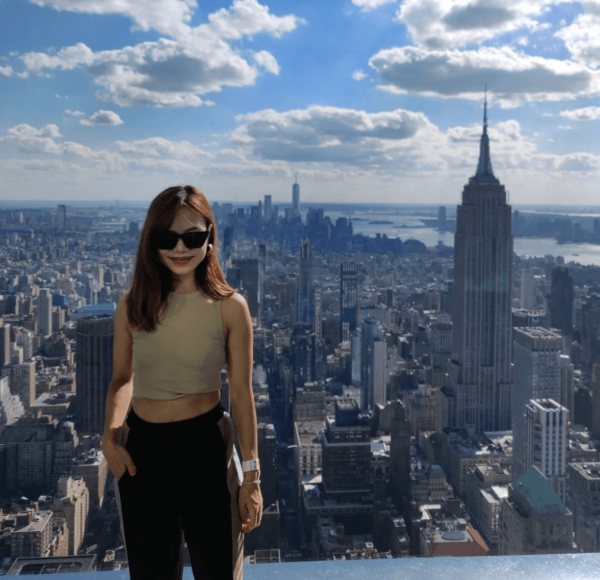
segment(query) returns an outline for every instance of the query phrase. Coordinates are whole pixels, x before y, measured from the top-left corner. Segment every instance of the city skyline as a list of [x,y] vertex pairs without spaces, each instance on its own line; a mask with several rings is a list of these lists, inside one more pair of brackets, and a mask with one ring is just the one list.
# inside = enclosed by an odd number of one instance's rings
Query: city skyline
[[458,205],[464,176],[475,169],[484,86],[488,86],[489,128],[497,173],[511,195],[510,204],[566,204],[570,191],[578,191],[578,203],[594,205],[600,148],[593,135],[600,116],[599,95],[600,19],[591,0],[569,2],[512,0],[497,8],[473,1],[347,0],[329,3],[282,1],[273,6],[256,0],[214,1],[198,6],[194,0],[153,0],[152,9],[143,10],[132,0],[117,3],[68,0],[6,0],[1,3],[0,73],[4,115],[0,122],[0,167],[4,178],[0,199],[149,200],[163,187],[186,182],[198,185],[212,201],[252,201],[268,193],[274,200],[291,199],[291,185],[297,172],[304,202],[364,202],[366,197],[376,203],[409,203],[419,193],[419,202]]

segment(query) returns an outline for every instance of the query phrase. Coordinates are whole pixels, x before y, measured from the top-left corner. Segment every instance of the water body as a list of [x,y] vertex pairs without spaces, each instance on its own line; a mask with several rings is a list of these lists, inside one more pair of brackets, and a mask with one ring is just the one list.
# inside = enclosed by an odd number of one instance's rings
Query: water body
[[[428,206],[409,206],[400,209],[396,206],[372,208],[350,205],[343,207],[332,205],[331,209],[326,207],[324,212],[333,222],[340,217],[345,217],[351,220],[354,232],[373,237],[378,233],[403,240],[414,239],[421,241],[428,247],[436,246],[440,242],[448,246],[454,246],[454,234],[447,232],[442,233],[431,227],[425,227],[423,220],[436,219],[438,207]],[[558,244],[554,238],[515,238],[514,249],[519,256],[540,257],[548,255],[563,257],[566,263],[574,262],[584,265],[600,265],[600,245],[568,243],[570,244]],[[577,213],[571,214],[566,207],[561,214],[576,217]],[[454,211],[448,211],[448,219],[454,219]],[[382,221],[391,222],[386,224],[376,223]]]

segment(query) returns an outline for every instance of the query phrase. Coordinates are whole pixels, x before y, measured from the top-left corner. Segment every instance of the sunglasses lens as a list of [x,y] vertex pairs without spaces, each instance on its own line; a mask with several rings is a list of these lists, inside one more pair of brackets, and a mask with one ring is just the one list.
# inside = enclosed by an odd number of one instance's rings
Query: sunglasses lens
[[185,245],[189,249],[196,249],[201,247],[205,242],[209,234],[208,230],[201,232],[192,232],[186,233],[181,236]]
[[157,232],[154,237],[154,240],[157,248],[163,250],[170,250],[176,247],[180,237],[183,241],[184,245],[189,249],[196,249],[202,247],[209,236],[210,231],[188,232],[180,235],[175,232],[169,230],[167,231]]
[[173,249],[177,244],[179,237],[175,232],[169,231],[162,231],[164,232],[159,232],[155,235],[155,239],[156,245],[158,249],[167,250]]

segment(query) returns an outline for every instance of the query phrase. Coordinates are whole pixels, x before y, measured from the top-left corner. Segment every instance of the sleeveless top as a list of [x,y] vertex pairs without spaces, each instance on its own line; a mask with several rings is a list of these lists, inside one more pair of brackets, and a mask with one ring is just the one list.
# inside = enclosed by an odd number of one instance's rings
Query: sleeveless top
[[177,398],[193,394],[215,392],[221,388],[221,372],[225,357],[225,339],[222,326],[221,302],[206,297],[199,291],[193,293],[180,294],[173,292],[169,295],[166,309],[162,319],[153,332],[133,330],[132,335],[133,343],[132,347],[133,397],[164,400]]

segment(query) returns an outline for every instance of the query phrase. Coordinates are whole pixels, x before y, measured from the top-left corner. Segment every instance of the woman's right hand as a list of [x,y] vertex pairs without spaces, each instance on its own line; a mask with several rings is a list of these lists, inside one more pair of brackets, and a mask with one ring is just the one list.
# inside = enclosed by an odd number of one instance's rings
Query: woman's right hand
[[117,482],[124,474],[128,470],[130,475],[135,475],[136,469],[130,454],[123,446],[111,441],[104,440],[101,447],[113,475]]

